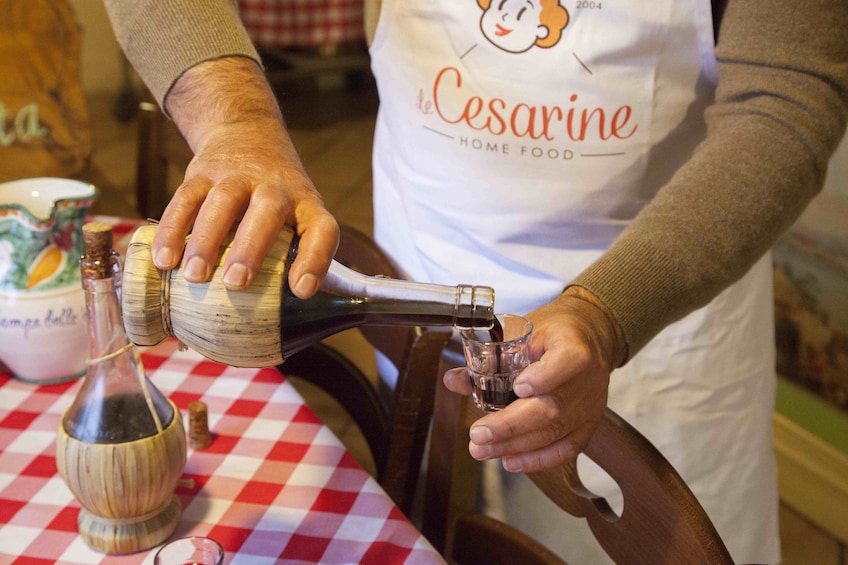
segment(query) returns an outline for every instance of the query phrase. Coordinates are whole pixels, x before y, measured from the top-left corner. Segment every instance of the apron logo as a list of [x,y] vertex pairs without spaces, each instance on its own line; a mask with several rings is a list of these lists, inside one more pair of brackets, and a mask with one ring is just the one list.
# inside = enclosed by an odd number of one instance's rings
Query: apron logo
[[[435,69],[431,84],[418,89],[415,104],[416,111],[427,118],[424,128],[446,139],[455,140],[461,146],[487,153],[567,161],[580,157],[619,157],[626,154],[622,143],[632,138],[640,127],[633,107],[624,100],[597,98],[576,91],[555,93],[556,100],[526,99],[510,90],[511,96],[501,96],[498,89],[479,88],[475,81],[466,81],[465,74],[473,75],[473,57],[468,57],[479,45],[475,42],[466,50],[457,56],[463,64],[446,65]],[[546,49],[559,45],[572,18],[560,0],[474,0],[482,10],[479,22],[480,32],[491,45],[510,55],[526,53],[536,47]],[[601,10],[602,3],[593,0],[577,0],[575,10]],[[572,53],[579,66],[570,69],[595,74],[576,54]]]
[[549,48],[557,44],[562,37],[562,33],[569,21],[568,11],[560,4],[559,0],[477,0],[478,5],[484,10],[480,22],[480,28],[485,38],[496,47],[510,53],[523,53],[535,46],[542,48]]

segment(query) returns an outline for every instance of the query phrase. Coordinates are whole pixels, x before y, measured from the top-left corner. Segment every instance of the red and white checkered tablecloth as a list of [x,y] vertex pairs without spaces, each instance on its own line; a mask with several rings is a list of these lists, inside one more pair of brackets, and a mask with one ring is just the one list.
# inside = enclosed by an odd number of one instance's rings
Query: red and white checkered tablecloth
[[363,0],[238,0],[240,16],[252,40],[260,47],[319,47],[364,41],[364,13]]
[[[188,403],[200,399],[207,404],[213,444],[202,452],[189,449],[184,475],[193,485],[176,488],[184,510],[175,537],[198,535],[212,537],[224,546],[227,564],[320,563],[428,564],[445,562],[326,426],[314,414],[290,383],[275,369],[234,368],[213,362],[191,351],[179,352],[175,341],[170,340],[141,352],[147,376],[180,409],[188,430]],[[82,380],[56,385],[38,385],[22,382],[0,372],[0,564],[119,564],[151,563],[155,549],[127,556],[108,556],[87,547],[76,532],[79,505],[56,471],[55,440],[61,417],[76,395]],[[115,224],[116,248],[122,253],[138,221],[106,217],[95,217]]]
[[[209,426],[215,438],[209,449],[189,452],[183,478],[194,480],[194,486],[176,489],[184,509],[175,537],[200,534],[221,542],[230,564],[295,563],[443,563],[442,559],[333,434],[305,404],[300,394],[274,369],[232,368],[210,361],[193,352],[180,352],[173,340],[142,352],[146,373],[153,383],[176,403],[186,420],[188,403],[199,398],[208,405]],[[62,414],[71,403],[81,382],[37,386],[0,375],[0,563],[115,564],[151,563],[154,550],[126,556],[107,556],[88,548],[77,534],[78,504],[56,471],[55,438]]]

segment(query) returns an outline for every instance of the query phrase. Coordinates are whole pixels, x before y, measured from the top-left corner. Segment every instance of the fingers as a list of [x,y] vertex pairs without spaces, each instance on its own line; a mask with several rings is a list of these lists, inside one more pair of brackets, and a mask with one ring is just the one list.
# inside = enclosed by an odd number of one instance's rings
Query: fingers
[[[562,310],[549,309],[537,311],[529,356],[534,361],[517,376],[514,387],[518,399],[499,412],[488,414],[475,422],[470,431],[469,453],[478,460],[501,458],[504,468],[510,471],[531,472],[570,462],[587,445],[607,403],[609,372],[606,361],[595,353],[583,324]],[[445,375],[446,386],[461,393],[460,374]]]
[[584,426],[575,430],[565,438],[540,449],[511,456],[503,456],[502,463],[504,469],[511,472],[517,472],[530,473],[565,464],[574,460],[579,453],[583,451],[591,438],[593,427]]
[[[248,179],[235,175],[226,177],[214,184],[204,177],[192,177],[185,181],[177,190],[162,216],[153,244],[154,262],[159,269],[173,269],[180,263],[187,282],[200,283],[207,281],[218,258],[220,246],[238,217],[242,215],[249,201],[251,189]],[[185,241],[190,229],[192,237]],[[251,265],[255,270],[256,260]]]
[[[486,416],[475,422],[470,431],[469,453],[476,459],[484,460],[502,457],[505,470],[515,472],[530,472],[565,463],[575,458],[588,442],[592,427],[581,427],[568,431],[568,420],[563,418],[562,410],[551,395],[537,398],[517,400],[501,411]],[[444,383],[449,390],[458,394],[471,395],[471,387],[466,367],[450,369],[444,374]]]
[[561,343],[546,344],[546,349],[537,362],[533,362],[516,377],[513,386],[514,393],[520,398],[525,398],[552,393],[559,387],[584,372],[590,364],[592,359],[589,351],[580,341],[568,339],[568,333],[548,338],[548,341],[557,341]]
[[[202,176],[190,178],[180,186],[162,216],[153,244],[154,263],[162,270],[172,269],[181,264],[186,281],[197,283],[207,282],[218,259],[220,246],[232,228],[237,227],[231,249],[222,265],[223,283],[229,290],[239,290],[248,287],[260,269],[264,258],[270,250],[287,219],[291,219],[301,233],[298,255],[290,271],[289,280],[294,293],[302,299],[313,295],[324,278],[338,244],[339,228],[335,218],[325,209],[317,192],[294,192],[301,199],[296,201],[285,191],[266,185],[254,185],[249,178],[231,174],[214,183]],[[190,229],[191,237],[185,242]]]
[[297,221],[298,230],[301,237],[296,258],[289,271],[289,285],[295,295],[302,299],[307,299],[315,293],[325,277],[339,243],[339,228],[338,223],[319,201],[306,200],[298,208]]
[[468,396],[472,393],[467,367],[459,367],[448,370],[443,377],[443,381],[447,389],[453,392],[467,396]]
[[[251,185],[247,179],[237,176],[229,176],[221,179],[209,190],[194,221],[191,236],[187,242],[182,262],[182,269],[187,282],[200,283],[208,280],[217,261],[221,245],[236,221],[244,213],[250,199]],[[253,270],[250,276],[254,275],[262,259],[249,263]]]
[[[591,436],[591,427],[573,426],[573,421],[555,395],[544,395],[536,397],[517,400],[499,412],[489,414],[474,423],[470,431],[469,453],[476,459],[483,460],[503,457],[503,465],[507,470],[527,472],[565,463],[573,459],[586,444]],[[444,375],[445,386],[453,392],[465,395],[471,394],[471,388],[466,367],[450,369]]]
[[482,460],[501,458],[504,469],[514,472],[531,472],[563,464],[572,460],[584,449],[590,439],[595,426],[593,421],[585,420],[578,424],[561,409],[553,398],[547,396],[533,399],[520,399],[498,413],[488,415],[474,423],[470,432],[469,452],[475,459]]
[[[289,201],[281,197],[279,193],[264,185],[260,185],[251,194],[248,187],[244,187],[250,197],[249,204],[237,226],[232,245],[222,265],[222,281],[228,290],[240,290],[249,286],[261,268],[263,260],[274,244],[285,222]],[[236,218],[229,218],[229,224],[225,223],[227,219],[223,214],[215,215],[211,214],[203,220],[210,220],[209,228],[216,237],[224,233],[220,226],[232,225]],[[236,210],[245,196],[238,197],[236,196],[227,204]],[[199,217],[195,224],[195,230],[205,229],[207,225],[202,225]],[[204,213],[208,204],[213,204],[219,199],[211,198],[211,192],[210,197],[204,205]],[[189,243],[195,239],[194,233]],[[219,218],[222,223],[216,223]]]
[[152,245],[153,260],[156,267],[162,270],[170,270],[175,268],[179,265],[182,258],[185,245],[185,239],[212,184],[210,180],[197,178],[181,185],[173,196],[160,219]]
[[497,413],[488,414],[474,423],[470,430],[471,452],[475,458],[485,458],[498,457],[522,450],[526,451],[539,449],[565,437],[569,431],[568,422],[553,397],[544,396],[528,399],[519,399]]

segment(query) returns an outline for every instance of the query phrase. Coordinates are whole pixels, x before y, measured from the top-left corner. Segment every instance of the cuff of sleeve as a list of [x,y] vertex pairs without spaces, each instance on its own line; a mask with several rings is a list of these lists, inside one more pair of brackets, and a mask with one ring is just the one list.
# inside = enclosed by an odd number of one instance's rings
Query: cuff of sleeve
[[[227,56],[243,56],[254,60],[261,66],[260,58],[241,22],[234,2],[209,2],[205,0],[184,0],[180,2],[147,2],[133,16],[134,20],[124,27],[123,45],[128,58],[159,104],[164,110],[164,101],[171,87],[186,70],[202,62]],[[151,56],[152,50],[156,50],[156,57]]]
[[616,243],[611,249],[571,282],[571,286],[581,286],[593,293],[605,304],[621,327],[627,347],[627,362],[667,325],[683,317],[694,305],[701,306],[696,297],[688,296],[686,283],[678,266],[655,248],[634,240],[623,239]]

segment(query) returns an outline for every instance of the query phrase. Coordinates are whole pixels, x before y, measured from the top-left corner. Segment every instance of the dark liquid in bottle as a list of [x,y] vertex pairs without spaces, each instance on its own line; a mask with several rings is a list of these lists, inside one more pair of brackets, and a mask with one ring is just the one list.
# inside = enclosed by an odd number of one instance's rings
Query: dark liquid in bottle
[[308,300],[299,300],[286,287],[281,307],[281,339],[284,356],[288,356],[307,347],[319,339],[332,335],[340,331],[364,324],[392,326],[446,326],[454,323],[459,326],[474,326],[475,320],[466,316],[455,316],[452,308],[447,308],[441,313],[433,314],[433,304],[425,303],[412,303],[403,305],[401,310],[395,301],[380,301],[370,300],[365,308],[360,298],[341,296],[321,291]]

